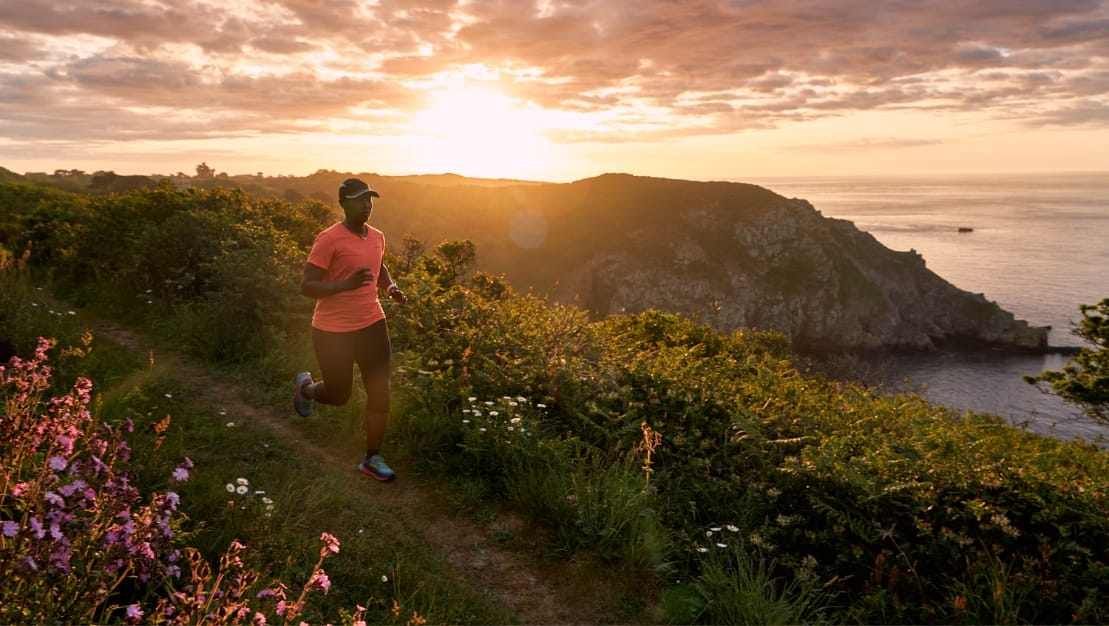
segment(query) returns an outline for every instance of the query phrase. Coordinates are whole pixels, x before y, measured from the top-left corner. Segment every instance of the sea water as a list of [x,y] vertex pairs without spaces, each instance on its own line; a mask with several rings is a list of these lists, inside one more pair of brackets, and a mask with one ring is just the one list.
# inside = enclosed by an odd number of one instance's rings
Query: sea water
[[[1081,317],[1079,307],[1109,297],[1109,174],[1026,175],[887,178],[774,178],[743,181],[756,183],[784,196],[806,199],[825,216],[850,220],[891,250],[917,250],[933,272],[963,290],[981,294],[1030,324],[1051,326],[1049,344],[1071,348],[1086,345],[1073,331]],[[1022,381],[1022,375],[1061,369],[1070,359],[1062,354],[1017,354],[1007,351],[987,349],[890,357],[883,361],[884,386],[916,390],[935,403],[955,408],[996,414],[1038,432],[1090,440],[1109,436],[1109,427],[1087,418],[1077,407]]]

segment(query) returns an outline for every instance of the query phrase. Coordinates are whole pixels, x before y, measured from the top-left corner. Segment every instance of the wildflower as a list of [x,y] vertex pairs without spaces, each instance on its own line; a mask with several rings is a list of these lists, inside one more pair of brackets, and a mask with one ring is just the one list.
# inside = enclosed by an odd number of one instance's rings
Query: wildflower
[[720,527],[711,527],[710,531],[711,530],[713,532],[719,532],[723,529]]
[[249,487],[246,485],[239,485],[235,490],[237,494],[242,495],[246,495],[249,491]]
[[471,396],[467,398],[470,403],[473,403],[477,401],[477,398],[473,396]]
[[323,532],[320,538],[325,544],[328,550],[335,554],[339,552],[340,543],[338,539],[329,533]]
[[726,548],[727,546],[727,544],[726,543],[718,542],[715,545],[719,548]]
[[544,409],[547,408],[547,405],[543,403],[537,403],[535,406],[538,408]]
[[67,468],[67,461],[62,457],[54,456],[49,459],[48,465],[50,469],[57,471],[61,471]]
[[37,539],[43,539],[45,536],[45,530],[40,521],[36,517],[32,516],[29,520],[29,523],[34,534]]
[[492,417],[499,415],[499,412],[494,410],[490,410],[488,414]]
[[729,524],[725,527],[729,532],[736,533],[739,531],[738,527],[732,524]]
[[144,614],[141,608],[138,604],[134,604],[127,607],[126,611],[126,615],[128,619],[139,620]]
[[236,483],[239,485],[249,485],[249,483],[248,479],[241,477],[236,479]]
[[183,482],[188,480],[189,474],[188,470],[186,468],[179,466],[173,472],[173,479],[178,482]]
[[522,420],[523,419],[519,417],[515,417],[510,420],[511,424],[519,424]]
[[328,593],[331,585],[330,581],[326,573],[321,570],[314,574],[310,582],[311,585],[320,589],[324,592],[325,596]]
[[225,485],[225,489],[230,493],[235,493],[236,489],[236,486],[232,483],[228,483]]
[[700,553],[706,553],[708,552],[708,548],[702,547],[704,546],[699,546],[696,550]]
[[19,527],[17,523],[11,520],[5,520],[2,525],[2,532],[4,536],[9,538],[14,537],[18,533]]
[[233,422],[227,422],[225,427],[232,428],[236,426],[235,422],[231,421]]
[[168,399],[172,399],[173,398],[172,394],[168,393],[166,393],[165,392],[164,397]]
[[381,577],[381,582],[383,583],[387,583],[389,580],[387,575],[383,574]]

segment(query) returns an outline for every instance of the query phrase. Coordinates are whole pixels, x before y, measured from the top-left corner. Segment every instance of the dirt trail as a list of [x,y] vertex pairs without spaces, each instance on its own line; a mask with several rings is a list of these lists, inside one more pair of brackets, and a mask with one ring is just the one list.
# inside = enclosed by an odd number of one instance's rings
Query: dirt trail
[[[490,539],[493,532],[507,530],[514,536],[527,536],[527,523],[509,514],[499,514],[494,525],[481,525],[466,517],[446,511],[436,503],[429,490],[418,482],[403,462],[395,464],[399,478],[386,484],[366,479],[374,489],[374,497],[407,532],[420,532],[424,540],[446,561],[480,582],[479,586],[500,599],[521,624],[604,624],[619,619],[613,602],[619,602],[619,593],[594,576],[581,576],[587,565],[571,561],[556,561],[519,553]],[[312,457],[337,471],[351,471],[351,460],[334,449],[326,449],[309,442],[298,429],[291,412],[279,413],[267,407],[257,407],[241,399],[247,396],[233,384],[217,378],[201,365],[183,355],[156,348],[151,340],[132,330],[112,324],[100,324],[93,330],[143,355],[150,354],[162,365],[169,365],[179,378],[208,389],[207,397],[219,398],[228,413],[263,424],[277,437],[287,441],[296,441],[304,455]]]

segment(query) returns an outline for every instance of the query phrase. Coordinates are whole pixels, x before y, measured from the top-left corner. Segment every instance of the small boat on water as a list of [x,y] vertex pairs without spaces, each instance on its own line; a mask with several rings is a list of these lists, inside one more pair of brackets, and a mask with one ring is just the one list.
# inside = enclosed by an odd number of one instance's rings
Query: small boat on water
[[962,226],[964,227],[958,227],[958,232],[961,233],[968,233],[973,232],[974,229],[972,227],[968,227]]

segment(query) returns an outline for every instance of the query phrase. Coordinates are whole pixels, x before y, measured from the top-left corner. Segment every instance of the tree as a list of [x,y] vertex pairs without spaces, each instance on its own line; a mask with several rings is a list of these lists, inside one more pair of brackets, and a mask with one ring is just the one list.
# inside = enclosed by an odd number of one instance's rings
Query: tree
[[1060,371],[1046,371],[1037,376],[1024,376],[1025,381],[1038,387],[1042,390],[1055,394],[1067,401],[1079,405],[1086,414],[1098,421],[1109,423],[1109,298],[1105,298],[1096,305],[1080,304],[1083,319],[1074,331],[1094,347],[1082,347],[1077,355]]
[[202,162],[202,163],[196,166],[196,174],[197,178],[207,179],[215,177],[215,170],[209,166],[208,166],[206,162]]
[[447,280],[452,282],[459,278],[476,258],[476,249],[474,243],[469,240],[457,240],[440,243],[433,251],[446,263]]

